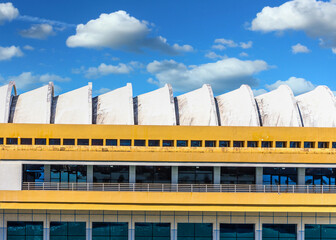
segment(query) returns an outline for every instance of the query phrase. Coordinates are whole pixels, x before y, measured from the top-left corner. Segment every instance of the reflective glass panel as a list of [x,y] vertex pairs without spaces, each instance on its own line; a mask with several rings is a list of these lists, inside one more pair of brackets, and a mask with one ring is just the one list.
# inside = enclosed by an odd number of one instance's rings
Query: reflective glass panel
[[66,240],[86,240],[86,223],[84,222],[50,222],[50,240],[61,240],[59,239]]
[[44,182],[44,165],[36,165],[24,164],[23,167],[23,182]]
[[139,183],[170,183],[171,181],[171,167],[169,166],[137,166],[136,169],[136,182]]
[[262,227],[262,239],[265,240],[274,240],[281,239],[296,240],[297,238],[296,225],[294,224],[263,224]]
[[7,240],[32,240],[30,239],[39,240],[43,240],[43,222],[25,222],[21,221],[21,222],[8,221],[7,224]]
[[92,240],[104,240],[102,239],[110,240],[114,239],[121,240],[128,240],[128,223],[126,222],[93,222],[92,225]]
[[221,184],[255,184],[255,171],[256,171],[254,167],[221,167]]
[[51,182],[86,182],[87,166],[79,165],[51,165],[50,170],[51,168]]
[[170,240],[170,223],[135,223],[135,240]]
[[128,183],[129,181],[129,167],[127,166],[107,165],[103,165],[101,166],[93,166],[93,182],[98,183]]
[[297,169],[295,168],[272,168],[266,167],[264,168],[263,169],[263,183],[266,185],[296,185],[297,183]]
[[192,240],[201,240],[199,239],[206,240],[212,240],[212,234],[213,230],[212,227],[212,223],[178,223],[177,232],[177,239],[180,240],[187,240],[185,239]]
[[230,239],[231,240],[254,240],[254,225],[252,224],[220,224],[220,240]]
[[336,175],[336,169],[334,168],[306,168],[305,171],[305,184],[308,185],[335,185]]
[[178,169],[178,183],[181,184],[212,184],[213,182],[213,167],[195,167],[183,166],[179,166]]

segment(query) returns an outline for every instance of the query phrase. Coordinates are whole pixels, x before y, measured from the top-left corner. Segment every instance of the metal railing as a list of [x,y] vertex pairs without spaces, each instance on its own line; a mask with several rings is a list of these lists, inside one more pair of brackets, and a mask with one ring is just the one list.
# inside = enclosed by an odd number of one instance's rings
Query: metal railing
[[45,182],[24,182],[22,185],[22,190],[42,190],[65,191],[111,191],[118,192],[122,191],[145,192],[217,192],[250,193],[318,193],[323,194],[332,193],[336,193],[336,185],[256,185],[234,184],[171,184],[151,183],[147,184],[141,183],[67,183]]

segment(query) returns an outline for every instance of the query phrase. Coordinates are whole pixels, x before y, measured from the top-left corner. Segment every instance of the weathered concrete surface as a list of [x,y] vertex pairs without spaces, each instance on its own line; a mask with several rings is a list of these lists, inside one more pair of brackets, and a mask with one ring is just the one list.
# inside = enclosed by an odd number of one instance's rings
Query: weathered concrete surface
[[48,85],[42,87],[19,95],[13,98],[12,102],[11,107],[9,122],[16,123],[36,123],[45,124],[50,123],[51,111],[51,106],[53,95],[53,83],[49,83]]
[[137,96],[134,100],[134,109],[135,119],[137,120],[136,124],[141,125],[176,125],[176,120],[174,100],[173,94],[172,90],[171,85],[166,84],[164,87],[148,93]]
[[298,127],[302,126],[302,124],[299,113],[295,98],[291,89],[286,85],[281,85],[275,90],[268,93],[263,94],[255,98],[257,102],[260,115],[261,121],[262,126],[275,126],[284,127],[282,126]]
[[92,124],[92,85],[90,82],[88,85],[78,89],[60,95],[53,98],[51,122],[57,124]]
[[314,90],[296,97],[297,102],[299,107],[304,127],[336,127],[336,103],[335,98],[333,94],[330,89],[326,86],[317,86]]
[[176,106],[179,125],[205,126],[218,126],[218,120],[214,98],[212,90],[210,85],[204,84],[201,88],[176,97],[176,102],[177,106]]
[[109,92],[104,94],[100,95],[93,99],[93,122],[97,124],[134,125],[133,95],[132,90],[132,86],[130,82],[126,86]]
[[251,89],[248,85],[243,85],[238,89],[230,92],[216,97],[217,105],[220,118],[220,126],[260,126],[259,116],[256,104],[253,93]]
[[9,119],[10,109],[12,98],[12,92],[14,92],[13,96],[14,95],[16,95],[15,83],[11,81],[9,84],[5,85],[0,87],[0,123],[8,123]]

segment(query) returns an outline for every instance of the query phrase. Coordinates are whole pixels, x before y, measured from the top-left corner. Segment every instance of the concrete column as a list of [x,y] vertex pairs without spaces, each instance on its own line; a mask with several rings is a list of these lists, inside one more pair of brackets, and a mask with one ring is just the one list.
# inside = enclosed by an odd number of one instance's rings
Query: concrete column
[[93,183],[93,165],[87,165],[87,183]]
[[129,166],[129,183],[136,183],[136,166]]
[[256,167],[256,184],[258,185],[262,185],[263,183],[263,167]]
[[44,168],[44,182],[50,182],[51,180],[51,167],[50,165],[46,165],[45,163]]
[[214,169],[214,184],[220,184],[221,178],[220,180],[221,174],[221,168],[219,166],[215,166]]
[[178,184],[178,166],[172,166],[171,169],[171,183],[174,184]]
[[298,183],[296,184],[301,185],[305,185],[305,168],[298,168],[297,170],[298,178]]

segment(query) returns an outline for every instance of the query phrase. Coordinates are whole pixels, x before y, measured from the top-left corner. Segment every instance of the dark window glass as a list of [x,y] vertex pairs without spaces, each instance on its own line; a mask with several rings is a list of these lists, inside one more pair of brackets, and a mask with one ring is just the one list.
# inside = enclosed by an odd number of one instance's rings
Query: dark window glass
[[162,146],[165,147],[173,147],[174,145],[174,141],[172,140],[163,140]]
[[10,240],[43,240],[43,222],[30,222],[16,221],[18,222],[12,221],[8,221],[7,224],[7,239]]
[[179,166],[178,169],[178,182],[181,184],[212,184],[213,182],[213,167],[195,167],[183,166]]
[[247,143],[247,147],[258,147],[258,142],[256,141],[248,141]]
[[44,165],[36,165],[24,164],[23,167],[23,182],[44,182]]
[[300,142],[296,141],[291,141],[290,144],[290,148],[300,148]]
[[131,140],[129,139],[120,139],[120,146],[131,146]]
[[304,148],[314,148],[315,146],[314,147],[314,142],[304,142]]
[[71,182],[86,182],[87,172],[87,166],[77,165],[51,165],[51,182],[62,182],[66,183]]
[[329,142],[318,142],[318,148],[329,148]]
[[134,146],[146,146],[146,141],[144,140],[134,140]]
[[35,138],[35,145],[46,145],[46,138]]
[[336,179],[336,169],[334,168],[306,168],[305,171],[305,184],[308,185],[335,185]]
[[6,144],[9,145],[17,145],[18,143],[18,138],[6,138]]
[[106,146],[117,146],[117,140],[115,139],[106,139]]
[[267,167],[263,168],[263,183],[266,185],[296,185],[297,183],[297,168],[276,168]]
[[22,138],[20,139],[21,145],[32,145],[32,138]]
[[221,184],[255,184],[255,171],[256,171],[254,167],[221,167]]
[[213,236],[211,235],[213,234],[212,223],[178,223],[177,232],[177,239],[180,240],[212,240]]
[[188,141],[186,140],[177,140],[177,147],[188,147]]
[[55,138],[51,138],[50,140],[49,138],[49,145],[60,145],[60,139]]
[[0,138],[0,145],[3,145],[4,143],[4,142],[3,138]]
[[205,147],[216,147],[216,141],[205,141]]
[[225,239],[234,240],[253,240],[255,239],[254,228],[254,224],[220,224],[220,240],[227,240]]
[[86,240],[86,223],[84,222],[50,222],[50,240]]
[[63,139],[63,145],[75,145],[75,139]]
[[335,240],[336,238],[336,225],[332,224],[325,224],[321,225],[317,224],[305,224],[305,239],[320,240]]
[[88,146],[89,144],[89,139],[77,139],[77,145],[81,145]]
[[135,240],[170,240],[170,231],[171,233],[170,227],[170,223],[149,223],[145,222],[147,223],[135,223]]
[[244,141],[233,141],[233,147],[244,147]]
[[171,181],[171,167],[169,166],[137,166],[136,169],[136,182],[139,183],[170,183]]
[[276,148],[286,148],[286,142],[284,141],[276,141]]
[[103,146],[103,139],[92,139],[91,141],[91,145],[94,146]]
[[332,142],[332,148],[336,148],[336,142]]
[[92,240],[114,240],[112,239],[121,240],[128,240],[128,223],[126,222],[93,222],[92,225]]
[[288,240],[296,240],[297,238],[296,225],[294,224],[263,224],[262,227],[262,239],[269,240],[285,239]]
[[202,147],[202,141],[198,140],[191,140],[191,147]]
[[152,147],[153,146],[160,146],[160,140],[148,140],[148,146]]
[[120,166],[110,165],[108,166],[93,166],[93,182],[98,183],[128,183],[129,181],[129,167],[127,166]]
[[264,148],[272,148],[272,141],[262,141],[261,143],[261,147]]
[[230,147],[230,141],[219,141],[219,147]]

